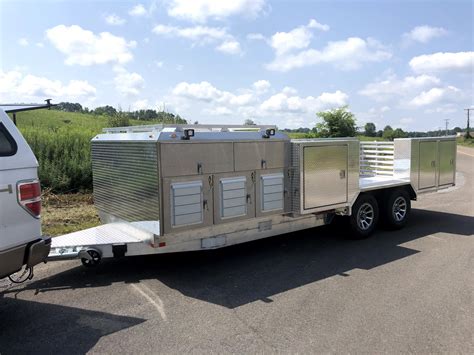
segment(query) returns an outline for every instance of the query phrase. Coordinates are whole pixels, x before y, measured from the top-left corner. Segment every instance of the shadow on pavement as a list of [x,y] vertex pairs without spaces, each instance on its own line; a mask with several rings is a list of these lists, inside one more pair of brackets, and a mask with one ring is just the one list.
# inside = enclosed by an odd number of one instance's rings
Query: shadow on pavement
[[47,292],[53,290],[103,287],[116,283],[136,283],[147,280],[157,280],[187,296],[230,308],[234,308],[258,300],[270,303],[273,295],[336,275],[349,276],[345,273],[354,269],[369,270],[385,264],[411,256],[420,251],[403,246],[401,244],[440,232],[464,236],[472,236],[474,227],[474,217],[431,211],[413,209],[411,219],[406,227],[399,231],[379,231],[370,239],[358,241],[351,241],[344,239],[345,231],[332,225],[289,234],[218,250],[127,258],[107,261],[94,270],[86,270],[81,265],[51,277],[31,283],[24,287],[41,292]]
[[101,337],[142,323],[145,319],[121,316],[69,307],[10,298],[0,298],[0,316],[2,320],[0,324],[0,354],[32,353],[39,354],[65,353],[70,354],[85,353],[93,347]]

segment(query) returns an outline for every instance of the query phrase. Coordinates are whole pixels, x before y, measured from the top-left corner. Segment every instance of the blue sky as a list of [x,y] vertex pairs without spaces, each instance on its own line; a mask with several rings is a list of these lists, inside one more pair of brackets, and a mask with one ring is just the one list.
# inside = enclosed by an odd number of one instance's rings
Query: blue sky
[[430,130],[444,127],[444,119],[450,119],[450,127],[465,126],[465,108],[473,105],[473,1],[286,1],[252,0],[72,1],[0,1],[0,102],[38,102],[47,97],[57,101],[74,101],[90,108],[108,104],[125,109],[162,108],[201,123],[241,123],[248,118],[263,124],[275,123],[280,127],[313,127],[317,120],[315,112],[347,104],[356,115],[358,125],[373,121],[380,130],[387,124],[409,130]]

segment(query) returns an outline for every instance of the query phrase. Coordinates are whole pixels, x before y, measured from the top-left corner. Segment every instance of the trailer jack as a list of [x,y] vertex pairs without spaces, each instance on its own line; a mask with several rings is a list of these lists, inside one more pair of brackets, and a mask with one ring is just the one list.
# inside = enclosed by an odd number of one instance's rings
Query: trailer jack
[[100,251],[96,250],[97,249],[88,248],[90,249],[81,250],[78,255],[81,260],[82,264],[86,267],[93,267],[99,265],[101,261],[102,257]]

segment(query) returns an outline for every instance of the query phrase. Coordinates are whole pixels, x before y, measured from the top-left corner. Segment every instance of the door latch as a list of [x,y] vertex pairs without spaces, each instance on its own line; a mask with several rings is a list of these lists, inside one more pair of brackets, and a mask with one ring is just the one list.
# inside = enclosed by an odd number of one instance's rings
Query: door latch
[[340,170],[339,176],[340,174],[340,179],[345,179],[346,175],[346,170]]
[[197,163],[197,172],[198,174],[202,174],[202,163]]
[[10,194],[13,192],[12,185],[10,184],[5,187],[7,188],[0,189],[0,193],[4,192],[8,192]]

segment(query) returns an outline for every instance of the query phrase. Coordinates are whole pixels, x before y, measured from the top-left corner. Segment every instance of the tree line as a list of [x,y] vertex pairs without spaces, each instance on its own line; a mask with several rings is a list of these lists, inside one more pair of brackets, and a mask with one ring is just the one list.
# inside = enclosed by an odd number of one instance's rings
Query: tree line
[[[350,112],[348,106],[344,106],[335,109],[319,112],[316,115],[321,118],[321,122],[317,123],[314,128],[300,128],[292,130],[286,129],[282,130],[287,132],[306,133],[308,137],[322,138],[337,137],[354,137],[358,135],[363,135],[369,137],[379,137],[388,140],[392,140],[396,138],[430,137],[431,136],[441,136],[446,134],[445,130],[430,131],[426,132],[412,131],[405,131],[400,128],[393,128],[388,124],[382,130],[378,130],[375,124],[371,122],[365,124],[363,130],[359,130],[356,124],[356,119],[354,114]],[[454,135],[463,130],[459,127],[447,131],[448,135]]]
[[153,110],[154,109],[145,109],[133,111],[123,111],[119,108],[118,110],[112,106],[108,105],[98,107],[94,109],[89,109],[88,107],[84,107],[78,103],[62,102],[53,107],[53,109],[66,112],[84,113],[88,114],[106,116],[109,118],[109,126],[128,126],[130,118],[131,119],[146,121],[157,121],[166,124],[185,124],[188,122],[178,114],[174,114],[169,112]]

